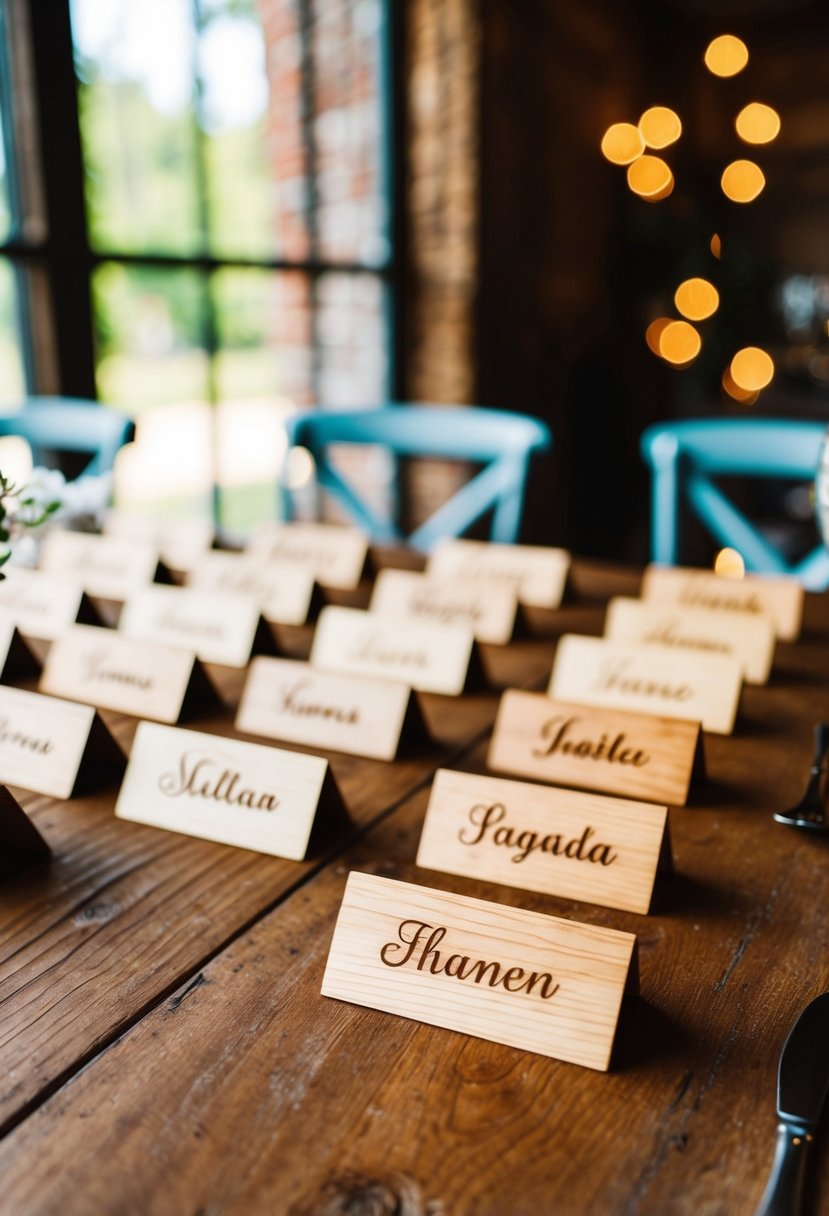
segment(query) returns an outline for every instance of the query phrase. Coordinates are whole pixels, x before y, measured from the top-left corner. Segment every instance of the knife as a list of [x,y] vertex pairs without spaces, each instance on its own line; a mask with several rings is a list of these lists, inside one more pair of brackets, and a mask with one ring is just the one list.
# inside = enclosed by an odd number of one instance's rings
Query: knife
[[770,1177],[756,1216],[796,1216],[801,1210],[806,1162],[829,1084],[829,992],[824,992],[805,1007],[791,1029],[781,1052],[778,1075],[777,1109],[778,1123],[776,1149]]

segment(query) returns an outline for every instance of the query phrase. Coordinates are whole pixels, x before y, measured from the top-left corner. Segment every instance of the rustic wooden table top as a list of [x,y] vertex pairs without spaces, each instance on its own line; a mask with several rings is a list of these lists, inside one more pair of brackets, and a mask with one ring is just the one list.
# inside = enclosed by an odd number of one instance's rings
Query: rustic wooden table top
[[[0,1212],[17,1216],[289,1214],[293,1216],[516,1216],[636,1213],[751,1214],[762,1193],[774,1149],[776,1068],[780,1047],[799,1009],[828,986],[827,915],[829,841],[774,824],[769,813],[798,799],[810,765],[813,723],[829,719],[829,597],[808,597],[804,635],[797,644],[779,644],[771,682],[744,689],[734,736],[706,738],[707,782],[670,815],[676,874],[661,884],[654,914],[639,916],[423,870],[414,861],[433,771],[441,765],[481,773],[499,692],[422,699],[436,743],[420,755],[390,764],[331,754],[331,763],[357,830],[335,853],[303,863],[285,861],[114,819],[115,788],[65,802],[15,791],[54,850],[53,860],[0,886]],[[354,868],[639,934],[642,997],[624,1003],[612,1072],[603,1074],[319,996],[324,965],[347,874]],[[576,598],[509,647],[484,649],[495,684],[544,688],[561,632],[600,633],[607,596],[638,593],[637,574],[583,563],[576,566]],[[829,1210],[829,1136],[819,1137],[809,1199],[813,1211]],[[229,735],[243,675],[223,673],[227,709],[195,723],[198,728]],[[298,656],[308,652],[311,630],[286,630],[282,640]],[[103,714],[127,750],[136,720]]]

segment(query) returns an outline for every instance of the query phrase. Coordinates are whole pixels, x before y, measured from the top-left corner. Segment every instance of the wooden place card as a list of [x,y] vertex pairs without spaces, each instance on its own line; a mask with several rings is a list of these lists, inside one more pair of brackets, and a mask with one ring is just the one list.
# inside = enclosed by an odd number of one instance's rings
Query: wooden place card
[[704,730],[729,735],[733,729],[742,683],[741,665],[729,656],[674,653],[667,648],[616,642],[577,635],[565,635],[559,640],[549,690],[553,698],[610,708],[626,709],[701,722]]
[[136,732],[128,767],[115,808],[116,817],[294,860],[303,860],[310,850],[314,828],[327,819],[341,826],[347,818],[336,784],[324,759],[223,737],[143,722]]
[[672,805],[685,805],[693,777],[702,777],[704,769],[701,728],[698,722],[567,703],[536,693],[508,689],[502,695],[487,758],[488,768],[563,786],[574,786]]
[[145,588],[131,597],[124,606],[119,622],[119,630],[131,638],[194,651],[201,661],[232,667],[244,667],[254,651],[274,654],[276,648],[272,633],[263,619],[256,601],[248,597],[225,592],[203,592],[188,588],[154,585]]
[[420,691],[458,695],[479,676],[480,664],[472,632],[462,626],[427,624],[403,617],[388,617],[351,608],[328,606],[322,610],[316,627],[310,662],[321,669],[349,674],[400,681]]
[[571,559],[570,554],[562,549],[453,539],[446,539],[438,544],[428,559],[427,572],[432,577],[464,581],[474,579],[484,579],[504,582],[516,588],[519,602],[533,607],[556,608],[561,603]]
[[235,723],[238,731],[268,738],[388,761],[394,760],[406,742],[411,744],[426,737],[426,732],[415,695],[409,686],[396,682],[333,674],[299,661],[261,657],[252,660]]
[[0,613],[0,683],[10,683],[16,680],[40,674],[41,664],[22,636],[12,619]]
[[731,579],[709,571],[687,568],[650,565],[645,570],[641,593],[643,599],[651,603],[688,608],[704,608],[725,613],[761,615],[765,613],[772,618],[777,636],[783,640],[794,640],[800,635],[804,598],[804,589],[794,578],[747,575],[741,579]]
[[349,876],[323,978],[321,994],[521,1049],[607,1071],[623,995],[638,988],[636,938],[633,934],[559,918],[354,871]]
[[671,864],[666,809],[645,803],[441,769],[435,775],[417,857],[417,865],[440,871],[638,913],[649,912],[658,863]]
[[314,602],[316,583],[313,575],[308,569],[289,563],[283,563],[260,558],[251,554],[238,554],[212,550],[203,556],[188,579],[188,586],[197,591],[211,593],[216,592],[243,595],[256,602],[266,620],[288,625],[301,625],[307,621]]
[[213,525],[210,519],[152,516],[112,508],[105,516],[103,530],[105,535],[132,541],[148,542],[156,548],[164,564],[172,570],[188,572],[193,569],[212,545],[214,537]]
[[37,693],[0,687],[0,781],[57,798],[66,799],[81,791],[117,778],[124,769],[125,757],[92,706],[75,704]]
[[371,612],[412,617],[430,622],[462,625],[471,629],[478,642],[501,644],[508,643],[514,634],[518,602],[515,588],[512,584],[481,580],[439,579],[416,572],[386,568],[377,573],[370,605]]
[[731,656],[740,663],[746,682],[762,684],[767,682],[771,668],[775,643],[775,630],[771,618],[764,614],[755,616],[748,613],[731,614],[707,609],[688,609],[677,605],[672,607],[624,597],[616,597],[609,602],[605,623],[605,636],[611,640],[666,646],[678,652],[690,654],[696,653]]
[[266,520],[255,530],[248,545],[248,552],[267,559],[303,566],[323,586],[344,589],[355,589],[360,582],[366,566],[368,543],[366,537],[356,528],[333,525],[309,523],[281,523]]
[[89,595],[123,602],[139,588],[151,583],[158,577],[168,577],[159,559],[159,553],[154,545],[147,541],[60,530],[55,530],[46,534],[40,553],[39,568],[48,573],[75,583],[79,582]]
[[175,723],[188,712],[216,703],[218,697],[195,655],[179,648],[136,640],[114,630],[76,624],[51,646],[40,682],[41,691],[140,717]]
[[14,622],[24,636],[53,641],[75,622],[100,623],[100,618],[79,582],[72,582],[61,576],[11,565],[5,568],[5,577],[0,583],[0,614]]
[[4,785],[0,785],[0,878],[8,877],[49,856],[51,851],[45,840],[21,806]]

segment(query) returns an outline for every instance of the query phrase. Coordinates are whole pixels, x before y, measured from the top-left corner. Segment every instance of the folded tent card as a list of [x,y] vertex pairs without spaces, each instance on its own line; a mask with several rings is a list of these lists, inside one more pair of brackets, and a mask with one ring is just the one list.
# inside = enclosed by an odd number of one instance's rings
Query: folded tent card
[[366,568],[368,553],[368,542],[366,536],[356,528],[335,525],[299,522],[280,523],[266,520],[255,530],[247,546],[247,552],[256,557],[296,566],[309,572],[322,586],[350,590],[358,587]]
[[42,543],[39,558],[39,569],[75,584],[80,581],[82,588],[91,596],[123,602],[138,589],[157,580],[169,581],[170,575],[160,558],[158,549],[151,541],[60,530],[48,531]]
[[608,1070],[623,994],[638,991],[637,941],[633,934],[559,918],[354,871],[349,876],[328,957],[321,994],[603,1071]]
[[188,588],[154,585],[143,588],[130,597],[125,604],[119,622],[119,632],[133,639],[193,651],[202,662],[239,668],[246,666],[253,653],[275,653],[277,649],[273,634],[263,617],[257,601],[251,597],[223,591],[204,591]]
[[188,586],[197,592],[238,594],[253,600],[267,621],[289,625],[303,625],[319,606],[318,586],[313,571],[303,566],[262,557],[252,553],[239,554],[214,550],[204,555],[193,569],[188,579]]
[[101,618],[83,588],[78,575],[78,581],[36,570],[9,565],[4,568],[4,577],[0,584],[0,616],[13,622],[24,636],[49,641],[57,639],[67,628],[76,623],[101,624]]
[[326,759],[195,731],[142,722],[138,728],[114,813],[120,818],[298,861],[320,848],[323,833],[344,831],[349,819]]
[[369,611],[388,615],[409,616],[427,622],[463,626],[471,629],[477,642],[504,644],[510,641],[515,631],[518,602],[516,588],[513,584],[494,580],[464,580],[460,578],[439,578],[416,572],[387,568],[379,571],[376,577]]
[[676,806],[686,805],[692,782],[704,778],[703,734],[699,722],[561,701],[540,693],[508,690],[502,694],[488,752],[487,765],[490,769],[560,785],[599,791]]
[[727,614],[768,616],[772,619],[777,637],[788,642],[798,637],[801,629],[805,590],[795,578],[749,575],[739,579],[728,578],[710,571],[678,567],[668,567],[654,564],[645,568],[640,597],[648,603],[695,608],[702,608]]
[[134,513],[112,508],[104,518],[103,531],[105,535],[129,541],[137,541],[153,545],[158,551],[165,566],[172,570],[185,572],[193,569],[213,544],[214,530],[212,522],[206,518],[166,517]]
[[277,658],[257,657],[250,665],[235,724],[238,731],[268,738],[388,761],[395,759],[402,751],[415,749],[428,737],[416,695],[409,685],[396,681],[329,673],[304,662]]
[[426,868],[638,913],[649,912],[658,868],[671,869],[667,807],[443,769],[435,775],[416,862]]
[[0,785],[0,879],[12,876],[35,863],[46,859],[51,855],[51,851],[46,841],[24,810],[4,785]]
[[427,572],[430,577],[459,581],[476,580],[496,581],[511,586],[516,590],[519,602],[531,607],[558,608],[563,597],[571,561],[571,555],[563,549],[455,539],[445,539],[438,544],[430,555],[427,564]]

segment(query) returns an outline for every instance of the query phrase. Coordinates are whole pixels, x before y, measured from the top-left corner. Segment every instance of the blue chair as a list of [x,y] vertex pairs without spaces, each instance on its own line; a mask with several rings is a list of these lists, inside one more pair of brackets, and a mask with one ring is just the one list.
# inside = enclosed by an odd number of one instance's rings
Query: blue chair
[[0,436],[15,435],[23,437],[31,446],[35,465],[53,466],[55,453],[89,454],[90,460],[82,469],[83,475],[98,475],[111,471],[118,450],[134,437],[135,422],[121,413],[92,401],[66,397],[44,396],[27,399],[19,410],[0,412]]
[[[327,449],[332,444],[381,445],[397,457],[431,457],[472,462],[485,466],[407,538],[410,545],[425,552],[444,536],[459,536],[492,509],[491,540],[514,543],[518,536],[531,454],[549,450],[553,442],[548,426],[523,414],[472,407],[450,407],[394,404],[378,409],[311,411],[290,416],[286,421],[289,445],[307,448],[315,460],[318,486],[331,493],[353,521],[377,543],[396,543],[406,539],[393,520],[379,515],[331,463]],[[286,503],[286,519],[291,515],[290,503]]]
[[815,477],[826,423],[764,419],[709,419],[657,424],[643,431],[640,450],[652,469],[652,559],[669,566],[678,562],[680,518],[680,501],[684,498],[697,518],[720,545],[734,547],[742,556],[748,572],[792,575],[812,590],[829,586],[829,552],[821,545],[798,562],[790,563],[713,480],[719,476],[801,480],[811,482]]

